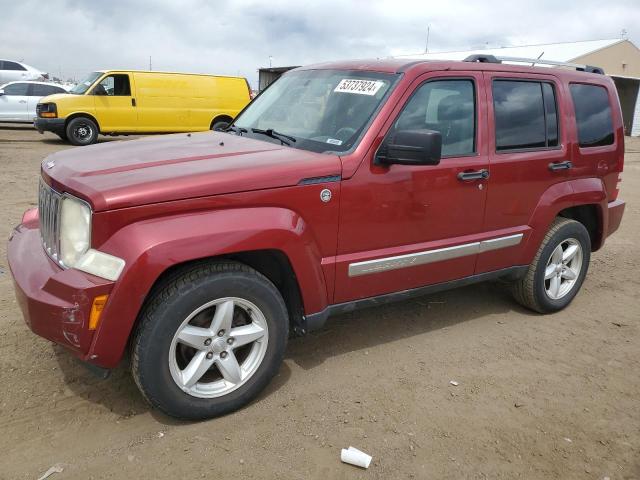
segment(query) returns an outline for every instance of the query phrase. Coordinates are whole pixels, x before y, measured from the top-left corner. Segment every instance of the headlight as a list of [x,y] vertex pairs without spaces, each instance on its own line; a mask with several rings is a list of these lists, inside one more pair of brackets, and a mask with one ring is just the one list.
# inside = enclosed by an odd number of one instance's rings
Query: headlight
[[89,206],[84,202],[66,195],[62,201],[60,216],[59,242],[60,248],[60,260],[66,267],[74,267],[82,255],[89,249],[91,232],[91,212]]
[[36,108],[37,115],[43,118],[57,118],[57,107],[55,103],[39,103]]

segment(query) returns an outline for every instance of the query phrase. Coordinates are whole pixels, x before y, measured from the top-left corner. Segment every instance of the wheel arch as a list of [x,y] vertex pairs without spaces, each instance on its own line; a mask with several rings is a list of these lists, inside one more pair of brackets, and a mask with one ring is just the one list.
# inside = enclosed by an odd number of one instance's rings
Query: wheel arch
[[303,315],[320,311],[326,307],[329,297],[319,248],[306,223],[298,214],[288,209],[274,207],[219,210],[196,214],[184,214],[142,221],[127,225],[116,232],[104,243],[94,247],[125,260],[126,266],[112,290],[110,298],[103,312],[103,318],[94,336],[88,356],[95,363],[108,368],[117,365],[144,304],[163,281],[196,262],[209,262],[223,259],[237,261],[253,268],[271,280],[280,291],[290,312],[291,330],[301,333],[297,327],[303,326]]
[[605,213],[607,206],[607,194],[601,179],[597,178],[584,178],[554,184],[543,193],[527,224],[532,228],[532,233],[525,246],[523,252],[522,264],[529,264],[533,259],[545,235],[557,217],[563,217],[573,219],[582,223],[589,232],[592,244],[592,251],[596,251],[603,246],[608,220]]

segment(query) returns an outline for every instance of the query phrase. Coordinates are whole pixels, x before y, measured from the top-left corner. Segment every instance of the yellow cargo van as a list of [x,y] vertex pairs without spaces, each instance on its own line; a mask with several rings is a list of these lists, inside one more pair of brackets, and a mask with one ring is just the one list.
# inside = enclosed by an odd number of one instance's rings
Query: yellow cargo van
[[250,87],[245,78],[206,75],[142,71],[109,70],[93,72],[67,94],[56,94],[42,98],[37,106],[37,116],[34,120],[34,126],[39,132],[50,131],[75,145],[88,145],[96,142],[98,134],[113,135],[119,134],[185,132],[224,129],[250,100]]

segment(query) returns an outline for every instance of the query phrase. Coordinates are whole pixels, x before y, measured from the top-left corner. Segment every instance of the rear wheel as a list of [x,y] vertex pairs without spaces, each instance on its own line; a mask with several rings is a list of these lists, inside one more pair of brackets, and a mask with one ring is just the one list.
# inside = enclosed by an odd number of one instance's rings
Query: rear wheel
[[288,335],[288,315],[283,299],[274,285],[262,275],[246,266],[238,263],[226,262],[198,264],[179,274],[153,295],[137,329],[132,346],[132,370],[134,378],[145,398],[154,406],[168,415],[186,419],[201,419],[222,415],[240,408],[256,396],[277,372],[282,361]]
[[224,120],[214,120],[211,125],[210,129],[216,131],[222,131],[226,130],[229,126],[230,125],[230,121]]
[[69,121],[66,127],[65,132],[68,139],[71,144],[78,146],[90,145],[97,141],[98,133],[98,128],[95,122],[89,118],[85,117],[76,117]]
[[516,300],[524,306],[540,313],[551,313],[565,308],[575,297],[582,285],[589,266],[591,247],[590,236],[584,225],[574,220],[558,217],[553,223],[546,235],[533,261],[524,277],[513,284],[513,293]]

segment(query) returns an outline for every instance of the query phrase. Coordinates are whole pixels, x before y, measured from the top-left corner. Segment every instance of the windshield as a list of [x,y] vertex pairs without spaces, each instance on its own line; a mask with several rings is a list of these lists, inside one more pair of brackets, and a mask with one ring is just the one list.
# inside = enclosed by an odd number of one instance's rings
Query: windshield
[[89,88],[102,74],[101,72],[92,72],[81,82],[68,91],[73,94],[84,94]]
[[231,128],[235,133],[317,152],[335,151],[342,152],[349,150],[358,140],[399,75],[360,71],[330,70],[304,70],[290,72],[280,78],[251,103],[236,120]]

